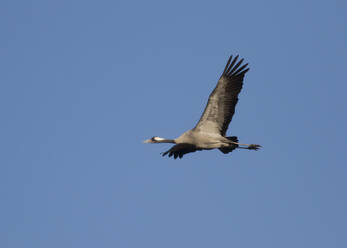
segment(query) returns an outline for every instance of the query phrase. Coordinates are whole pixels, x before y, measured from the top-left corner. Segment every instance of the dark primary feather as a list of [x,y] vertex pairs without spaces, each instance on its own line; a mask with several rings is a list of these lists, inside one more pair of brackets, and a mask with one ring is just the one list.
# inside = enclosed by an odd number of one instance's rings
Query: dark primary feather
[[242,88],[244,75],[249,69],[246,64],[240,67],[244,59],[241,59],[237,64],[238,56],[236,56],[232,61],[232,56],[230,56],[225,68],[215,88],[210,95],[208,101],[207,105],[199,121],[194,128],[204,132],[214,133],[218,133],[225,136],[228,126],[231,121],[235,111],[235,107],[238,101],[238,95]]
[[178,144],[173,146],[172,148],[167,151],[162,153],[162,156],[164,156],[168,154],[169,157],[174,156],[174,159],[178,158],[176,157],[182,158],[185,154],[197,151],[202,149],[197,149],[195,145],[190,144],[186,143],[181,143],[183,144]]

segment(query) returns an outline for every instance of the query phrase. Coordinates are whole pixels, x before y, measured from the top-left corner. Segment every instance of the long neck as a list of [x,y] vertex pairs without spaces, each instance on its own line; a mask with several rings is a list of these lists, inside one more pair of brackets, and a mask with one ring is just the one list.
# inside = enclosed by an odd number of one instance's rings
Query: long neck
[[156,142],[159,143],[174,143],[175,144],[176,143],[174,139],[169,139],[159,138],[161,139],[157,139]]

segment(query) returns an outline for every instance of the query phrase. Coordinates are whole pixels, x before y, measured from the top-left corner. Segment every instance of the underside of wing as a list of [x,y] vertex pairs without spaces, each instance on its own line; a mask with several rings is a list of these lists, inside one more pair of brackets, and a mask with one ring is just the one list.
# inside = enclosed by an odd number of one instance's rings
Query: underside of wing
[[241,66],[243,59],[239,60],[237,55],[233,60],[231,55],[218,82],[216,87],[210,95],[208,101],[207,105],[200,119],[195,128],[202,132],[217,133],[225,136],[228,126],[231,121],[235,111],[235,107],[238,101],[238,95],[242,88],[244,75],[249,69],[247,64]]
[[167,151],[162,153],[162,156],[164,156],[168,154],[169,157],[173,156],[175,160],[177,157],[182,158],[185,154],[197,151],[202,149],[197,149],[195,145],[190,144],[186,143],[181,143],[183,144],[178,144],[173,146],[172,148]]

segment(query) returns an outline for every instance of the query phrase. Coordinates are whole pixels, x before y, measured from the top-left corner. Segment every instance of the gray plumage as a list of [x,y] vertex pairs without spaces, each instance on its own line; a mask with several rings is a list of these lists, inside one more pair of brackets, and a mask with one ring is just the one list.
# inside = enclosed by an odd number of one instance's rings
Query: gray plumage
[[225,154],[230,152],[237,148],[243,149],[256,150],[260,148],[260,145],[251,144],[251,145],[238,143],[238,140],[236,136],[226,137],[226,132],[229,125],[235,112],[235,108],[238,101],[238,96],[242,88],[244,77],[249,68],[247,68],[248,64],[240,65],[243,63],[243,59],[239,60],[237,55],[233,60],[231,55],[220,78],[218,81],[217,85],[210,95],[204,111],[197,125],[192,129],[185,132],[179,137],[175,139],[164,139],[156,136],[145,141],[145,143],[172,143],[176,144],[169,150],[161,154],[164,156],[168,154],[169,157],[173,156],[176,160],[177,157],[182,158],[184,154],[201,150],[218,149]]

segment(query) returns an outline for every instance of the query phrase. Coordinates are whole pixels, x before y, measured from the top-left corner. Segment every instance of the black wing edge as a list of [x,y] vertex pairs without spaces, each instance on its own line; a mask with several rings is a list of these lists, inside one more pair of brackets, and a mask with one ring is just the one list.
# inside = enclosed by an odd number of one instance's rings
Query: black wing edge
[[175,159],[179,157],[181,159],[185,154],[197,151],[202,149],[197,149],[195,145],[188,144],[184,143],[185,144],[179,144],[175,145],[168,150],[169,151],[163,152],[161,154],[163,157],[167,155],[168,153],[168,157],[169,157],[173,156],[174,158]]
[[235,65],[239,57],[239,55],[235,56],[233,60],[232,59],[233,56],[231,55],[228,60],[224,70],[222,76],[225,76],[229,78],[243,75],[250,70],[248,69],[250,68],[246,68],[248,65],[248,63],[240,67],[240,66],[244,60],[243,58],[239,60],[239,62]]

